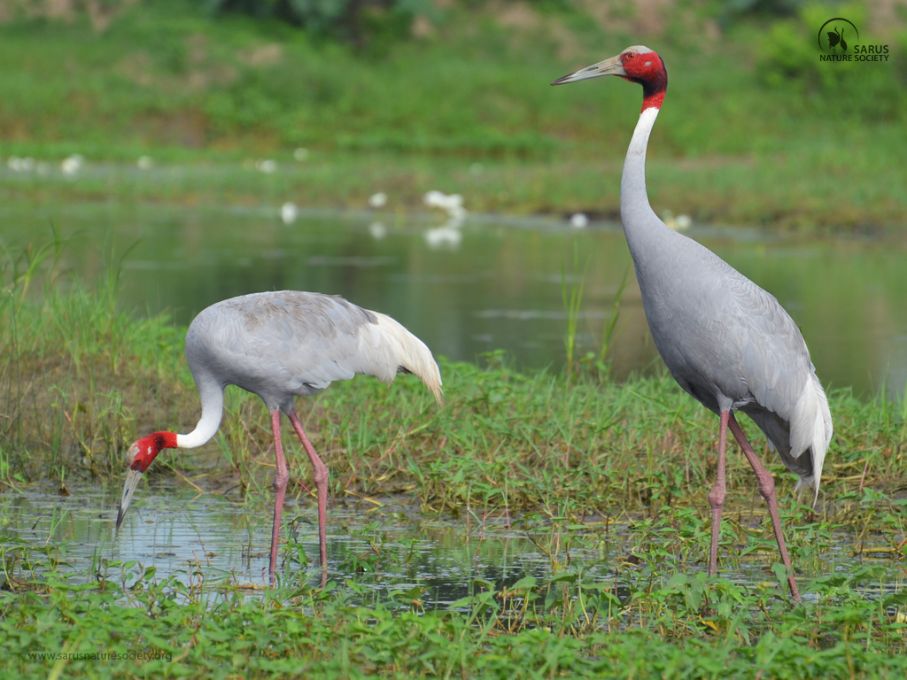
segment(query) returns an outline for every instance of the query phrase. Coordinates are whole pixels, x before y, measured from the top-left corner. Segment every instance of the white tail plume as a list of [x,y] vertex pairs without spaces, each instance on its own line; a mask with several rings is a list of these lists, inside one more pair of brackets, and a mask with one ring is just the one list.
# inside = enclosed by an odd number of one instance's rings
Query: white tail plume
[[424,343],[393,318],[379,312],[371,312],[377,319],[377,324],[366,324],[364,333],[372,336],[370,343],[374,350],[382,349],[384,355],[380,373],[375,371],[378,366],[372,365],[369,371],[389,383],[401,367],[419,377],[432,393],[439,404],[443,403],[441,377],[439,368],[431,352]]
[[813,505],[817,502],[824,460],[833,432],[833,425],[826,395],[817,377],[813,373],[807,380],[802,393],[795,407],[790,429],[791,456],[798,457],[809,448],[812,454],[813,470],[811,475],[801,477],[796,486],[798,492],[807,487],[812,487],[815,491]]

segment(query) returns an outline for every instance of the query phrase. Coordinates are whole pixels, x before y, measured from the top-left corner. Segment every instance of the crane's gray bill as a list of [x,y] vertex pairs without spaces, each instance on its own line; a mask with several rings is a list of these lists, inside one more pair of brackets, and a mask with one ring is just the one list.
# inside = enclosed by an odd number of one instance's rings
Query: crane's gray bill
[[553,85],[559,85],[608,75],[625,76],[626,74],[619,56],[616,56],[583,68],[561,77],[551,83]]
[[142,476],[142,472],[134,469],[130,468],[125,481],[116,521],[116,529],[119,529],[128,508],[130,504],[136,487]]

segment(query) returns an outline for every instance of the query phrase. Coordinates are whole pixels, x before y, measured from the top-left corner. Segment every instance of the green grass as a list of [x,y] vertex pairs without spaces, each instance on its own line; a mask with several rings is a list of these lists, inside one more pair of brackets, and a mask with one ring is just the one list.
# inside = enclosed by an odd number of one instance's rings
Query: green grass
[[[292,189],[298,201],[308,205],[359,205],[375,190],[389,191],[399,208],[418,205],[425,190],[437,188],[466,195],[468,208],[479,211],[617,214],[620,164],[636,117],[639,95],[636,87],[612,79],[562,88],[548,87],[552,78],[580,64],[597,60],[643,38],[663,52],[671,74],[671,91],[650,146],[649,183],[655,208],[690,214],[698,221],[808,229],[891,227],[907,223],[904,165],[904,65],[899,58],[878,68],[821,70],[806,38],[792,45],[790,36],[813,35],[814,8],[786,22],[746,20],[691,45],[683,38],[690,23],[714,20],[705,9],[668,8],[664,28],[642,37],[628,32],[625,20],[603,29],[581,6],[522,12],[529,18],[514,27],[491,8],[451,7],[439,16],[434,34],[393,44],[380,54],[361,54],[275,24],[215,18],[187,3],[141,3],[119,14],[107,30],[96,35],[85,21],[18,20],[0,26],[0,63],[16,63],[18,68],[0,70],[0,135],[4,140],[3,156],[32,155],[52,161],[77,151],[90,161],[132,162],[147,153],[165,166],[190,166],[188,181],[162,173],[138,178],[123,167],[73,182],[28,181],[0,172],[0,197],[67,200],[104,195],[126,200],[249,202]],[[277,177],[242,171],[234,161],[264,156],[285,160]],[[221,180],[196,182],[192,168],[213,163]],[[903,38],[903,26],[895,21],[884,37],[897,46]],[[312,150],[304,164],[288,160],[299,145]]]
[[[66,675],[145,677],[260,677],[275,673],[298,675],[426,677],[748,677],[758,672],[770,677],[899,677],[905,672],[904,622],[895,623],[891,601],[868,600],[858,589],[874,580],[872,568],[823,580],[821,600],[793,608],[777,597],[723,581],[679,575],[617,591],[571,572],[544,583],[530,577],[501,590],[484,588],[445,611],[423,611],[403,600],[365,603],[350,584],[318,591],[307,587],[278,589],[253,598],[230,590],[210,600],[198,585],[188,586],[176,579],[156,580],[153,571],[123,565],[118,579],[115,564],[112,570],[100,570],[94,583],[76,585],[52,568],[39,579],[0,592],[0,626],[5,673],[19,676]],[[98,653],[121,657],[91,658]]]
[[[468,502],[499,510],[542,509],[552,517],[606,510],[644,511],[678,500],[697,499],[711,478],[716,420],[679,389],[666,374],[619,383],[609,380],[606,364],[579,362],[571,373],[543,371],[525,374],[510,367],[505,353],[493,353],[480,366],[440,359],[447,403],[438,409],[416,378],[402,376],[390,387],[365,376],[336,384],[316,398],[300,400],[301,416],[331,468],[333,492],[386,493],[402,488],[413,489],[423,503],[437,509],[458,509]],[[41,478],[50,470],[65,470],[68,476],[117,477],[123,469],[122,452],[139,436],[161,428],[190,431],[199,414],[198,398],[182,352],[183,330],[164,317],[138,318],[117,308],[117,274],[106,274],[94,286],[71,280],[57,271],[58,244],[8,255],[0,304],[0,396],[2,403],[3,478],[13,485]],[[829,456],[823,487],[831,500],[868,487],[890,493],[904,485],[907,402],[878,397],[866,402],[839,388],[828,395],[835,420],[835,444]],[[197,456],[163,456],[153,470],[173,467],[192,471],[196,459],[223,455],[245,488],[270,483],[256,478],[256,458],[268,455],[271,437],[266,411],[256,396],[229,387],[222,433]],[[730,489],[749,488],[750,475],[743,457],[730,458]],[[308,475],[303,457],[291,458],[293,475]],[[784,488],[792,483],[791,475],[781,473]]]
[[[508,368],[505,355],[492,355],[485,367],[441,360],[448,402],[437,410],[416,379],[401,378],[390,388],[366,376],[335,385],[319,397],[300,402],[303,419],[331,466],[333,491],[377,494],[414,486],[423,504],[453,510],[469,502],[498,509],[543,508],[549,515],[574,514],[619,507],[634,511],[700,495],[711,477],[715,419],[664,376],[616,383],[600,379],[598,372],[573,377],[547,372],[524,374]],[[121,473],[123,452],[136,437],[159,428],[189,431],[199,412],[196,392],[182,355],[182,333],[164,318],[136,319],[117,310],[111,283],[94,290],[58,282],[39,299],[9,293],[2,309],[4,359],[0,371],[7,478],[13,482],[40,478],[49,469],[107,477]],[[852,476],[867,467],[863,485],[893,492],[903,481],[904,404],[861,401],[840,389],[829,396],[836,421],[836,445],[830,458],[824,487],[832,498],[856,488]],[[269,455],[270,433],[265,410],[257,398],[230,387],[223,433],[201,453],[223,451],[244,486],[257,486],[255,458]],[[731,487],[751,483],[744,459],[734,457],[729,472]],[[191,470],[196,456],[161,457],[165,465]],[[291,460],[293,475],[307,476],[306,462],[297,456]]]
[[[749,676],[758,670],[771,677],[898,676],[904,672],[904,498],[907,402],[861,401],[840,390],[829,395],[837,429],[817,510],[798,504],[791,494],[793,480],[762,446],[778,477],[787,536],[805,591],[815,595],[800,607],[791,607],[778,578],[743,585],[699,574],[708,539],[707,489],[713,477],[715,420],[664,376],[613,383],[602,370],[577,374],[521,373],[508,368],[505,354],[492,354],[482,366],[441,360],[447,403],[439,409],[412,376],[401,377],[390,387],[361,376],[298,404],[311,437],[331,469],[331,497],[404,493],[430,512],[488,515],[507,513],[520,526],[533,528],[534,542],[550,559],[551,576],[508,583],[475,582],[469,595],[446,610],[425,610],[417,589],[393,589],[385,596],[368,588],[374,579],[351,564],[351,576],[338,576],[325,591],[309,586],[305,567],[290,568],[281,587],[251,598],[239,584],[207,583],[203,572],[186,573],[186,581],[156,577],[152,566],[97,559],[86,574],[68,570],[67,546],[49,538],[44,549],[6,534],[0,557],[0,644],[5,672],[15,676],[114,673],[130,676],[264,675],[270,671],[337,675],[538,677],[667,675],[688,677]],[[89,479],[118,485],[124,468],[123,451],[136,436],[158,428],[190,429],[197,416],[197,397],[182,355],[182,330],[163,317],[143,319],[118,311],[115,275],[89,286],[55,274],[53,246],[7,260],[0,318],[0,441],[0,489],[13,494],[40,480]],[[188,475],[196,485],[214,488],[231,476],[251,504],[270,500],[268,416],[258,399],[232,388],[221,435],[195,455],[161,455],[149,475]],[[722,533],[722,565],[759,563],[768,575],[774,553],[765,517],[757,510],[758,527],[740,518],[760,506],[742,456],[730,456],[728,477],[731,502]],[[589,516],[628,527],[622,547],[601,552],[615,576],[595,579],[569,558],[570,549],[603,550]],[[843,572],[822,573],[829,555],[844,548],[864,562]],[[378,549],[366,558],[373,571],[398,569],[393,551]],[[309,479],[303,456],[290,455],[292,478]],[[132,652],[152,657],[140,665],[127,657]],[[91,658],[108,651],[127,658]]]

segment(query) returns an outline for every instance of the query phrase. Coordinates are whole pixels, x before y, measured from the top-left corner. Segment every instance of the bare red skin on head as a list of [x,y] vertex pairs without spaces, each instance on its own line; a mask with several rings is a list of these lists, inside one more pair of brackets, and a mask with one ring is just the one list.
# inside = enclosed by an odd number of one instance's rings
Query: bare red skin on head
[[663,103],[667,87],[667,73],[663,61],[656,52],[624,52],[620,56],[626,79],[642,85],[644,94],[642,110],[653,107],[660,109]]
[[130,466],[131,469],[144,473],[161,450],[165,448],[177,448],[176,433],[165,431],[153,433],[141,438],[132,445],[137,451]]

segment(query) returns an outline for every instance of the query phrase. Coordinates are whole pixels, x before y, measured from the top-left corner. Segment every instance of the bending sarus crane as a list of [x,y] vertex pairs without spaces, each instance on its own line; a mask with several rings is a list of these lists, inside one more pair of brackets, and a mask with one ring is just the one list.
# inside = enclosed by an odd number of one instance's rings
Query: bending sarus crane
[[389,316],[358,307],[340,297],[307,292],[283,291],[256,293],[224,300],[207,307],[194,318],[187,331],[185,353],[201,399],[201,417],[194,430],[185,435],[162,430],[138,439],[128,450],[129,467],[115,524],[119,528],[139,480],[162,448],[195,448],[208,442],[218,430],[223,412],[224,388],[233,384],[260,396],[270,412],[276,454],[275,501],[269,569],[270,580],[274,581],[280,532],[281,516],[289,474],[281,440],[280,412],[288,417],[313,466],[318,505],[319,541],[323,583],[326,577],[326,514],[328,471],[309,440],[294,409],[294,396],[313,394],[328,387],[333,381],[352,378],[357,373],[369,374],[389,383],[399,371],[416,374],[441,404],[441,373],[427,345]]
[[613,57],[561,77],[552,84],[563,84],[606,75],[617,76],[643,86],[643,107],[625,158],[621,186],[621,217],[652,337],[667,367],[680,386],[719,417],[717,479],[708,497],[713,515],[708,573],[716,575],[720,520],[725,497],[725,455],[727,428],[733,433],[755,473],[761,495],[765,498],[793,599],[800,598],[781,528],[773,477],[755,453],[736,420],[734,410],[745,412],[759,426],[788,469],[800,476],[797,488],[813,487],[817,498],[823,462],[832,434],[832,420],[825,395],[799,329],[777,300],[700,244],[667,228],[650,207],[645,185],[645,157],[649,136],[665,97],[668,75],[659,54],[644,46],[634,46]]

